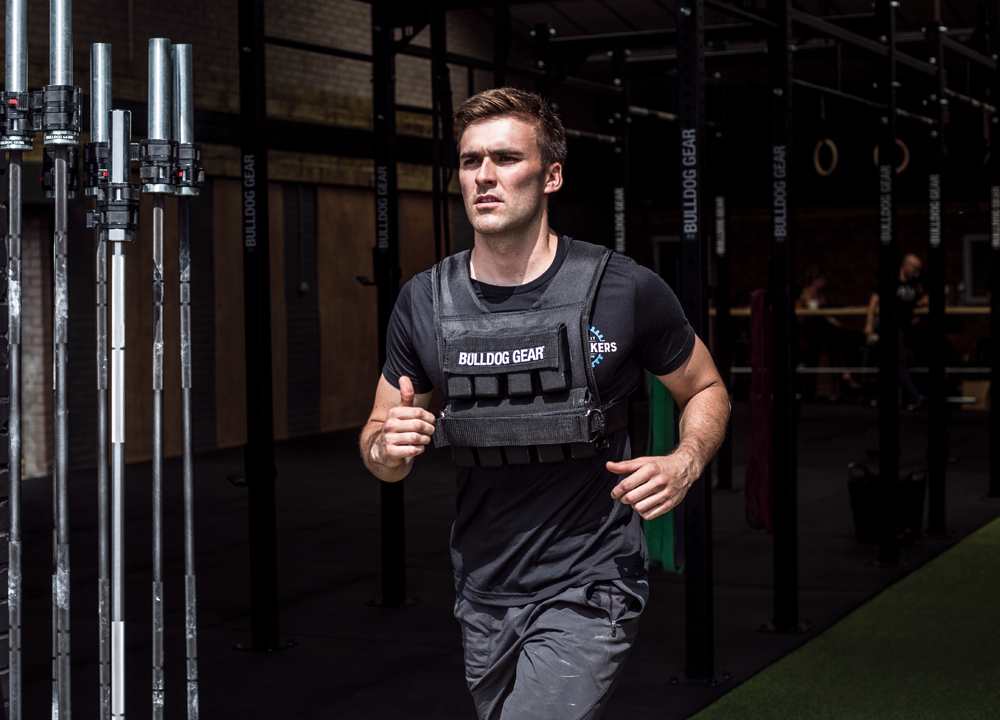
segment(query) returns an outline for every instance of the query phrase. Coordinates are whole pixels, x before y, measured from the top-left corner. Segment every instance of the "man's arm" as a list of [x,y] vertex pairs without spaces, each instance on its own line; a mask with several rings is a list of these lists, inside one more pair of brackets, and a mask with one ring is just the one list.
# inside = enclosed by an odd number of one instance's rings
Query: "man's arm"
[[362,460],[371,473],[385,482],[396,482],[406,477],[412,468],[413,458],[422,453],[429,443],[434,432],[435,417],[427,409],[432,393],[415,394],[412,383],[407,376],[400,377],[398,390],[381,375],[378,385],[373,409],[368,421],[362,430],[359,442]]
[[669,390],[682,411],[680,422],[680,441],[672,453],[666,456],[642,457],[622,462],[608,462],[607,467],[613,473],[627,475],[612,491],[612,497],[632,506],[645,519],[649,520],[670,510],[681,501],[690,487],[702,474],[708,462],[722,444],[731,411],[728,392],[705,345],[696,336],[694,348],[686,361],[675,372],[657,378]]
[[867,309],[866,322],[864,329],[864,334],[867,336],[873,335],[874,331],[875,315],[878,309],[879,301],[879,295],[876,293],[872,293]]

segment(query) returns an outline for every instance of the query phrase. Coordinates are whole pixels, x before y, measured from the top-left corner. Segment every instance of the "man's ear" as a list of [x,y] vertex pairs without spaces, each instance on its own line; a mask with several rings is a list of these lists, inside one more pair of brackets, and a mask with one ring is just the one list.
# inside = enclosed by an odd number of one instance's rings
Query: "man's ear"
[[562,166],[557,162],[550,165],[545,177],[545,181],[544,194],[550,194],[556,192],[560,189],[563,183]]

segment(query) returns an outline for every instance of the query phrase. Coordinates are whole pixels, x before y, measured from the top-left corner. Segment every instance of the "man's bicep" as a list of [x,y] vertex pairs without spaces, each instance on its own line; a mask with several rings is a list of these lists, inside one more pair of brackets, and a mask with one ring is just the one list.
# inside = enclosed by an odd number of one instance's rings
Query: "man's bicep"
[[668,389],[679,406],[683,408],[692,397],[703,390],[716,385],[723,386],[723,381],[718,372],[713,358],[701,339],[696,336],[692,350],[686,360],[676,370],[664,375],[657,375],[658,380]]

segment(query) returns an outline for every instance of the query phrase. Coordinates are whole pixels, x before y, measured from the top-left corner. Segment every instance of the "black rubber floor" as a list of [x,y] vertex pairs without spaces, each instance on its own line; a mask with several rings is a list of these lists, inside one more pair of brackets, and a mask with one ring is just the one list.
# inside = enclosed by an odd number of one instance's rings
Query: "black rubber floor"
[[[273,655],[234,650],[235,645],[249,643],[249,569],[246,489],[231,485],[226,475],[242,473],[242,450],[218,451],[197,457],[198,595],[202,717],[210,720],[246,718],[377,720],[475,718],[464,683],[459,630],[451,614],[454,594],[447,547],[455,492],[449,457],[439,452],[424,458],[406,484],[408,591],[421,602],[400,611],[367,606],[380,593],[379,488],[358,460],[354,431],[285,442],[278,446],[278,525],[282,637],[298,644]],[[716,675],[733,677],[713,688],[685,685],[683,577],[655,572],[640,635],[606,719],[684,718],[822,630],[910,570],[1000,514],[1000,504],[984,500],[987,468],[986,415],[957,411],[953,422],[948,515],[953,537],[927,540],[903,553],[910,565],[898,571],[869,568],[875,549],[855,543],[846,486],[846,462],[863,459],[878,417],[867,407],[809,405],[801,413],[800,489],[801,617],[814,623],[812,632],[794,637],[761,633],[756,629],[771,618],[771,537],[746,526],[741,492],[714,495],[716,582]],[[24,578],[25,718],[48,716],[51,692],[51,482],[41,478],[24,483]],[[96,490],[94,472],[78,472],[71,477],[73,692],[73,718],[97,718]],[[151,702],[150,466],[147,462],[127,468],[127,716],[149,718]],[[179,461],[167,461],[166,570],[167,636],[166,717],[184,718],[183,577]],[[903,416],[904,464],[918,464],[926,446],[926,415],[919,412]],[[741,487],[746,446],[747,407],[738,405],[735,414],[735,478]]]

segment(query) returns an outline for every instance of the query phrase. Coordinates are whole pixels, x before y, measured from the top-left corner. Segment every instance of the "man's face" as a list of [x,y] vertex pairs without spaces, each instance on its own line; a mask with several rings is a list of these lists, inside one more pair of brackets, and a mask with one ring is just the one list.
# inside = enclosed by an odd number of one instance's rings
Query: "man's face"
[[459,178],[468,217],[476,232],[485,236],[515,233],[531,226],[545,207],[545,195],[559,189],[562,183],[561,166],[557,163],[547,168],[543,164],[534,126],[527,121],[513,116],[502,116],[475,123],[466,128],[461,140]]
[[911,281],[919,277],[921,272],[921,263],[919,259],[911,258],[907,258],[903,264],[903,276],[906,281]]

